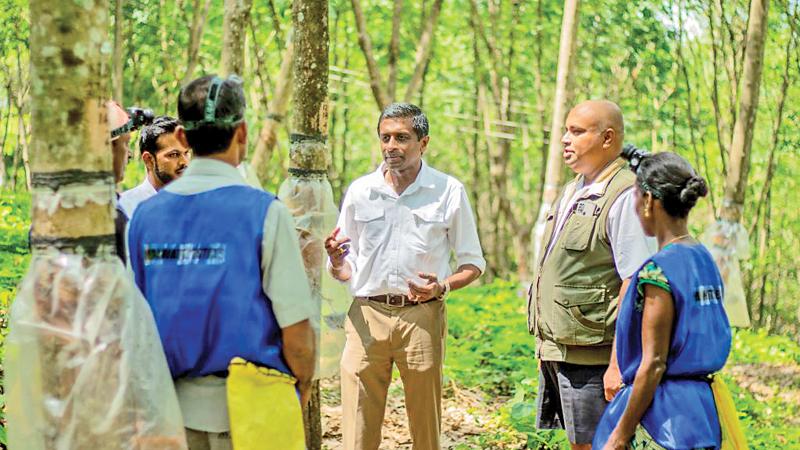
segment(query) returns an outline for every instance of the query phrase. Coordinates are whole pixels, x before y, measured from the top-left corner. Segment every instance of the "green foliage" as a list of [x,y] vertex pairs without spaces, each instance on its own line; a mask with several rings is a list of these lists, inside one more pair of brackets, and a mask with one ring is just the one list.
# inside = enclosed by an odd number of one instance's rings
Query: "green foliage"
[[30,203],[29,197],[23,194],[16,197],[9,194],[1,194],[0,199],[0,292],[13,290],[27,266],[28,256],[28,234]]
[[[0,197],[0,386],[2,385],[3,376],[4,340],[8,332],[8,321],[10,307],[15,295],[17,285],[27,269],[30,256],[28,250],[28,235],[30,203],[30,198],[27,194],[14,195],[2,193]],[[5,408],[4,393],[0,387],[0,443],[5,446],[7,442],[5,423]]]
[[735,330],[729,364],[736,364],[759,363],[779,365],[800,365],[800,346],[798,342],[785,336],[769,335],[763,330],[756,331],[746,330]]

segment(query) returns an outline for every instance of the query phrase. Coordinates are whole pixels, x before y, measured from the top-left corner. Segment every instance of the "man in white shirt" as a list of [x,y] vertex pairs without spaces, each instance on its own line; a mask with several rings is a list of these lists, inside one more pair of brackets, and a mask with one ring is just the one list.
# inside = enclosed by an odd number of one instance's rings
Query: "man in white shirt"
[[128,217],[132,217],[137,206],[143,201],[153,196],[166,185],[181,176],[188,165],[191,155],[190,149],[185,146],[177,139],[176,130],[180,124],[177,119],[167,116],[159,116],[149,125],[143,128],[140,133],[139,144],[141,156],[146,168],[146,175],[141,184],[122,193],[119,203]]
[[[337,280],[349,282],[354,299],[345,326],[347,339],[341,364],[344,449],[377,449],[381,441],[381,430],[393,364],[397,365],[406,393],[406,405],[414,450],[440,449],[442,370],[446,332],[444,299],[449,291],[464,287],[479,277],[485,267],[475,222],[464,186],[454,178],[428,166],[422,159],[429,140],[427,118],[417,106],[399,103],[388,106],[379,117],[378,132],[384,161],[378,170],[354,181],[345,195],[337,227],[324,243],[329,256],[329,270]],[[451,250],[455,256],[457,269],[453,273],[450,268]]]

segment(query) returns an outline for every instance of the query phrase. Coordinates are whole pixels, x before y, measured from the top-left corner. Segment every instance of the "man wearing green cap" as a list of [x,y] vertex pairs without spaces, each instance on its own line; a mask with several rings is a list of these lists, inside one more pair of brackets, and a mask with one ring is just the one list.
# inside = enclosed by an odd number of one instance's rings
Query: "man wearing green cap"
[[152,310],[176,387],[190,450],[231,449],[230,425],[226,389],[229,362],[235,357],[295,377],[301,402],[306,402],[315,365],[315,336],[309,320],[313,310],[310,288],[303,266],[293,220],[287,208],[270,193],[249,186],[236,169],[246,153],[247,127],[244,117],[245,99],[241,80],[235,75],[223,80],[213,75],[194,80],[182,88],[178,101],[178,114],[183,126],[175,132],[182,145],[192,148],[195,156],[181,178],[169,184],[156,195],[139,204],[129,226],[128,238],[130,265],[136,281]]

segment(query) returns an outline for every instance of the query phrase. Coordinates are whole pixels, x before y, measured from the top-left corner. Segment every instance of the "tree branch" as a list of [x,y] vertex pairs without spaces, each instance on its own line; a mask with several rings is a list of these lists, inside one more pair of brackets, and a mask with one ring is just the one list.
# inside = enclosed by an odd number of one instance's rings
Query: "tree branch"
[[388,83],[388,97],[393,101],[396,95],[397,79],[397,66],[399,55],[399,38],[403,4],[403,0],[394,0],[394,7],[392,21],[392,31],[390,43],[388,64],[389,68]]
[[370,86],[375,100],[379,109],[382,110],[392,102],[383,85],[378,67],[373,53],[372,44],[367,30],[366,23],[361,5],[360,0],[351,0],[352,9],[354,13],[356,26],[358,34],[358,41],[364,55],[370,79]]
[[406,91],[405,96],[405,101],[410,101],[416,93],[420,87],[426,66],[430,57],[432,46],[433,37],[442,5],[443,0],[435,0],[430,12],[427,17],[424,29],[420,38],[417,48],[415,58],[415,69]]
[[180,85],[184,85],[192,79],[198,61],[199,51],[211,1],[212,0],[206,0],[201,13],[200,6],[201,0],[194,0],[194,13],[190,33],[190,40],[187,53],[187,67]]

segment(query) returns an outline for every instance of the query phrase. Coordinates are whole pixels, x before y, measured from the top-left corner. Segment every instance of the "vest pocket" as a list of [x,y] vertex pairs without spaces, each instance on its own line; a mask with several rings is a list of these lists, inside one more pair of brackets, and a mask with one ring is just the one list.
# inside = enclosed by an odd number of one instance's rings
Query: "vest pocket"
[[563,237],[563,246],[566,250],[581,251],[586,250],[594,233],[595,224],[597,220],[598,215],[583,215],[575,213],[568,219],[562,232]]
[[606,319],[609,305],[606,286],[587,286],[556,284],[554,290],[553,318],[548,322],[555,342],[566,345],[591,345],[603,343],[606,337]]

